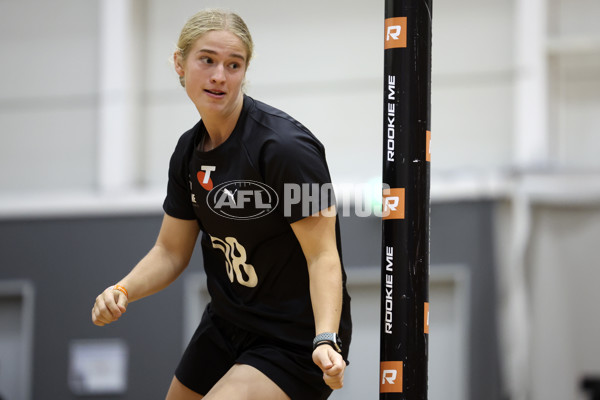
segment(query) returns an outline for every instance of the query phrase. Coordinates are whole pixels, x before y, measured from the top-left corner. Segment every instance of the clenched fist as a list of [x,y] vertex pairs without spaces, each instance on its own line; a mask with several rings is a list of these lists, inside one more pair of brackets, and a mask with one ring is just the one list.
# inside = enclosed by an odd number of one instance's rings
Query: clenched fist
[[119,319],[126,310],[128,303],[128,299],[126,294],[112,286],[102,292],[96,299],[92,312],[92,320],[95,325],[102,326],[113,322]]
[[337,352],[329,345],[320,345],[313,351],[312,358],[314,362],[323,372],[323,378],[325,382],[330,388],[334,390],[342,388],[343,384],[343,380],[346,364],[341,354]]

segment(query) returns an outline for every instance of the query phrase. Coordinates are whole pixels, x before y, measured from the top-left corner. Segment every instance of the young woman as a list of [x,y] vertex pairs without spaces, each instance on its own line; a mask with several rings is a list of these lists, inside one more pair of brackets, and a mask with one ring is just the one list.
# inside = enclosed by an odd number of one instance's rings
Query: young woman
[[180,138],[170,162],[167,195],[163,206],[165,214],[156,244],[129,274],[97,297],[92,313],[93,323],[101,326],[116,321],[125,311],[128,303],[159,291],[175,280],[188,265],[195,243],[200,232],[208,288],[211,298],[200,323],[177,368],[167,395],[167,400],[210,399],[323,399],[342,386],[351,334],[350,299],[346,290],[346,277],[341,261],[341,246],[334,199],[324,187],[331,184],[323,146],[304,126],[286,114],[243,94],[243,84],[253,51],[253,43],[246,24],[237,14],[214,10],[205,10],[193,16],[183,27],[174,56],[175,69],[187,94],[198,110],[201,120]]

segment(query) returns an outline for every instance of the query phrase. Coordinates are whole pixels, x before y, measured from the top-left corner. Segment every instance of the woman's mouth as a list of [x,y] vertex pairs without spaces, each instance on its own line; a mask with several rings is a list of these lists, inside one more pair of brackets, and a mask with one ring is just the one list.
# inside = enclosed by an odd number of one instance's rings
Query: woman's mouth
[[226,94],[225,93],[225,92],[219,90],[215,90],[205,89],[205,92],[209,94],[210,95],[220,97]]

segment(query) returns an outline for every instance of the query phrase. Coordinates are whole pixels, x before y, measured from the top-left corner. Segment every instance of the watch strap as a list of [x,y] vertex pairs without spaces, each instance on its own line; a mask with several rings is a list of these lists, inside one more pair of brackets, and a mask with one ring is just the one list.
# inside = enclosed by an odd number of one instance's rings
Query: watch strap
[[325,344],[331,345],[333,349],[340,353],[341,353],[341,347],[342,343],[337,333],[326,332],[318,335],[314,338],[313,343],[313,350],[319,346]]

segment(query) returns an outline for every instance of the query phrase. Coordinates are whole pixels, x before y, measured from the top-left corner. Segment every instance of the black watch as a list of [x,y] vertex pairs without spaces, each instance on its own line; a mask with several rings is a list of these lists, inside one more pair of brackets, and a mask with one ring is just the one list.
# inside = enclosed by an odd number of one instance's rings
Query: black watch
[[325,332],[327,333],[322,333],[316,336],[313,341],[313,350],[319,346],[323,344],[328,344],[332,346],[339,354],[342,350],[342,342],[340,338],[337,333],[333,333]]

